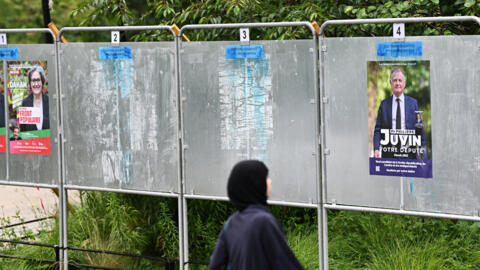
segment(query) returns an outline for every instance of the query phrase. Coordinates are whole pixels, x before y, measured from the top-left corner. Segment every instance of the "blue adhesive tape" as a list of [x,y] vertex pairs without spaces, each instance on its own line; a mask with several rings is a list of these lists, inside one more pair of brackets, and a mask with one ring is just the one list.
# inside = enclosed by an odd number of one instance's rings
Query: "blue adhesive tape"
[[235,59],[254,58],[262,58],[263,56],[263,46],[261,45],[233,45],[229,46],[226,46],[226,58],[229,59]]
[[103,60],[106,59],[132,59],[132,48],[130,47],[100,47],[99,50],[99,58]]
[[18,59],[18,48],[0,48],[0,59]]
[[418,56],[422,56],[423,53],[422,48],[422,42],[378,42],[377,45],[377,56],[382,57],[401,57]]

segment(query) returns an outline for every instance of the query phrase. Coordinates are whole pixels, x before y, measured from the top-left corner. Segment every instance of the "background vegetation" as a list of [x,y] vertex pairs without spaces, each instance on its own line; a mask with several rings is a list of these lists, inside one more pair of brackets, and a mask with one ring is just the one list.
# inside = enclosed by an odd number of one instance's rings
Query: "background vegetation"
[[[366,1],[350,0],[346,1],[252,0],[205,0],[201,1],[167,0],[53,0],[52,19],[59,28],[67,26],[140,25],[176,25],[250,22],[311,21],[322,22],[333,19],[480,15],[480,0],[454,0]],[[332,269],[480,269],[480,223],[363,213],[328,211],[329,247],[329,262]],[[69,246],[121,251],[172,259],[178,258],[178,221],[177,200],[163,198],[107,193],[85,192],[75,214],[69,213]],[[221,225],[234,210],[227,202],[189,201],[188,207],[190,260],[206,262],[213,248]],[[274,206],[270,208],[282,223],[292,248],[306,269],[318,269],[318,247],[316,211],[311,209],[290,208]],[[43,26],[41,14],[41,1],[3,0],[0,12],[0,28],[35,28]],[[164,264],[153,261],[101,254],[92,254],[81,252],[70,252],[70,259],[74,262],[132,269],[149,269],[162,268]],[[431,35],[444,34],[467,35],[480,33],[480,28],[472,23],[431,23],[427,24],[410,24],[406,26],[407,35]],[[331,27],[327,29],[326,36],[391,36],[391,25],[363,25]],[[306,29],[296,28],[265,29],[253,29],[250,34],[251,39],[296,39],[310,37]],[[38,247],[3,245],[2,253],[26,257],[54,259],[53,250]],[[215,30],[211,31],[194,31],[187,33],[191,40],[237,40],[238,30]],[[46,269],[52,266],[25,261],[1,258],[0,269]],[[146,33],[123,33],[123,40],[146,41],[171,39],[171,34],[155,31]],[[58,244],[58,223],[44,226],[35,238],[37,242]],[[44,39],[43,34],[15,35],[11,34],[8,43],[41,43]],[[78,33],[67,36],[75,41],[97,41],[109,35],[94,33]],[[32,239],[32,233],[9,231],[2,234],[18,240],[25,237]]]

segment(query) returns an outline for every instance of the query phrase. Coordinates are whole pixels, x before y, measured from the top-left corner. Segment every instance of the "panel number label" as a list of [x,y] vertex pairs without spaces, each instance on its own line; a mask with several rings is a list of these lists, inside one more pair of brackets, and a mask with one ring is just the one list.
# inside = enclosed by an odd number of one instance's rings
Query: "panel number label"
[[242,42],[246,42],[250,41],[249,36],[249,28],[240,28],[240,41]]
[[397,24],[393,24],[393,37],[396,38],[404,38],[405,36],[405,25],[404,23],[401,23]]
[[0,45],[7,45],[7,37],[6,33],[0,33]]
[[120,42],[120,32],[118,31],[112,31],[111,34],[111,43],[115,44],[119,44]]

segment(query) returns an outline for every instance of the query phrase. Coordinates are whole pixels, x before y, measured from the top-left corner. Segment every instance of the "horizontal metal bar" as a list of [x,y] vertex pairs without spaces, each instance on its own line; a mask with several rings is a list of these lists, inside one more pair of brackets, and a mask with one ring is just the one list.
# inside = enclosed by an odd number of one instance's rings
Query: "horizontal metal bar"
[[196,199],[205,200],[222,201],[229,201],[228,197],[213,196],[199,195],[184,194],[184,198],[189,199]]
[[[319,206],[315,204],[303,203],[299,203],[291,202],[279,201],[267,200],[267,204],[274,205],[289,206],[293,207],[312,208],[316,208]],[[204,200],[223,201],[229,201],[228,197],[212,196],[196,195],[186,194],[183,196],[187,199],[197,199]]]
[[315,204],[305,203],[299,203],[280,201],[274,201],[268,200],[267,203],[271,205],[277,205],[291,207],[309,208],[318,208],[319,206]]
[[17,186],[32,187],[45,188],[54,189],[58,189],[59,186],[58,185],[54,185],[37,183],[26,183],[22,182],[10,181],[0,180],[0,185],[6,185]]
[[52,216],[48,217],[40,218],[23,222],[12,224],[7,225],[2,227],[0,227],[0,230],[8,228],[14,227],[31,223],[33,223],[45,220],[54,218],[56,216]]
[[81,186],[73,185],[64,185],[64,189],[79,190],[93,191],[108,192],[121,193],[130,194],[143,195],[154,196],[165,197],[178,198],[179,195],[175,193],[157,192],[132,190],[122,189],[107,188],[93,187]]
[[48,28],[22,28],[18,29],[0,29],[0,33],[41,33],[50,33],[53,39],[55,40],[56,37],[54,33]]
[[112,26],[90,27],[63,27],[59,32],[57,37],[57,41],[61,41],[60,40],[64,32],[89,32],[94,31],[98,32],[103,31],[137,31],[160,30],[169,30],[175,37],[175,32],[172,30],[170,26],[166,26],[162,25],[164,26]]
[[123,270],[120,268],[110,268],[102,266],[91,265],[87,264],[73,263],[70,263],[69,261],[68,266],[72,266],[76,268],[73,269],[94,269],[111,270]]
[[329,20],[323,23],[320,28],[319,35],[323,36],[325,28],[329,25],[343,25],[366,24],[376,24],[399,23],[414,23],[437,22],[464,22],[468,21],[475,22],[480,25],[480,18],[473,16],[448,16],[444,17],[426,17],[404,18],[393,18],[371,19],[362,19],[340,20]]
[[208,266],[209,264],[209,262],[205,262],[193,261],[189,261],[184,263],[186,266],[187,264],[194,265],[204,265]]
[[[66,249],[74,251],[78,251],[94,253],[106,254],[122,256],[130,257],[147,259],[152,260],[166,262],[170,262],[170,260],[163,258],[160,257],[146,256],[136,254],[120,252],[115,251],[97,250],[81,248],[71,247],[67,247]],[[179,260],[175,260],[173,261],[177,261]]]
[[480,216],[469,216],[450,214],[446,214],[426,212],[415,211],[395,209],[385,209],[369,207],[351,206],[340,205],[324,204],[324,207],[328,209],[341,210],[355,211],[366,212],[371,212],[375,213],[388,214],[405,215],[427,217],[435,218],[452,219],[472,221],[480,221]]
[[232,28],[247,28],[270,27],[288,27],[305,26],[311,30],[313,36],[316,34],[315,30],[310,22],[306,22],[302,21],[303,22],[282,22],[260,23],[244,23],[222,24],[210,24],[190,25],[186,25],[181,28],[178,34],[179,38],[185,30],[192,29],[209,29]]
[[45,247],[51,248],[55,248],[57,246],[55,245],[45,244],[39,243],[35,243],[23,241],[11,240],[6,240],[0,239],[0,242],[7,243],[18,244],[34,246]]
[[26,260],[34,262],[43,263],[47,263],[52,264],[57,263],[57,261],[51,260],[47,260],[31,258],[22,257],[11,255],[0,254],[0,258],[15,259]]

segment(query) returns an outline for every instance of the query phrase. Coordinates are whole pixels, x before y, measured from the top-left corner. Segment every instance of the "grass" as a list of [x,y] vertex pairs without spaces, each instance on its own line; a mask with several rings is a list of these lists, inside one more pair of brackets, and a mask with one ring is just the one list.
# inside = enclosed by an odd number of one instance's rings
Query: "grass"
[[[379,270],[398,269],[402,270],[419,269],[457,269],[461,270],[480,269],[480,223],[403,216],[328,210],[329,263],[330,269],[368,269]],[[84,248],[116,251],[174,259],[178,259],[178,214],[176,206],[177,200],[164,198],[93,192],[87,192],[82,195],[82,205],[78,206],[76,213],[69,216],[69,245]],[[207,262],[216,242],[218,233],[226,219],[235,209],[226,202],[192,200],[188,202],[189,256],[192,261]],[[316,210],[277,206],[270,206],[272,212],[282,224],[290,246],[305,269],[318,269],[318,239]],[[70,251],[69,258],[72,262],[130,269],[163,269],[164,263],[119,256]],[[1,253],[40,259],[54,259],[53,249],[28,246],[6,246]],[[52,266],[33,262],[0,258],[0,269],[47,269]],[[34,242],[54,244],[58,244],[58,223],[44,229]],[[191,265],[190,269],[208,269],[204,266]]]

